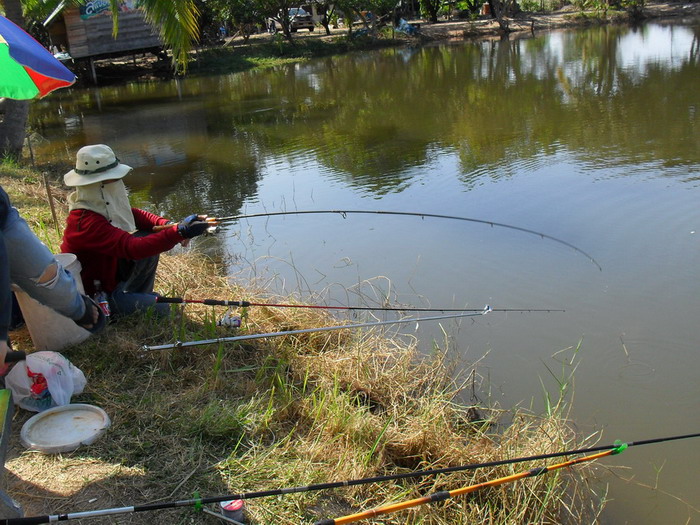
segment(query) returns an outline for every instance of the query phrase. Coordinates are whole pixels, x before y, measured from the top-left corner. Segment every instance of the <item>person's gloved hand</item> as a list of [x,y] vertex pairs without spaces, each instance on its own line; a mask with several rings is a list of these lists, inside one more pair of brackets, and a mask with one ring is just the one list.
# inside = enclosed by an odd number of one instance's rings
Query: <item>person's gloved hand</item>
[[210,223],[206,221],[206,216],[201,216],[196,214],[192,214],[179,222],[177,229],[181,236],[188,239],[198,236],[206,232],[211,225]]

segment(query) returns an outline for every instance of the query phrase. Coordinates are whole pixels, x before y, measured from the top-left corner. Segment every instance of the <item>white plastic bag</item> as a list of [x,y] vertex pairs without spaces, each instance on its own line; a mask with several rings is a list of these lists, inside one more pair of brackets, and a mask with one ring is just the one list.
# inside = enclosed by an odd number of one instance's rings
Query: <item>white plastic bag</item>
[[14,403],[27,410],[39,412],[55,406],[69,405],[72,396],[82,392],[86,384],[86,380],[83,372],[72,364],[60,353],[49,351],[42,351],[28,354],[25,361],[18,362],[10,371],[5,378],[6,387],[12,391]]

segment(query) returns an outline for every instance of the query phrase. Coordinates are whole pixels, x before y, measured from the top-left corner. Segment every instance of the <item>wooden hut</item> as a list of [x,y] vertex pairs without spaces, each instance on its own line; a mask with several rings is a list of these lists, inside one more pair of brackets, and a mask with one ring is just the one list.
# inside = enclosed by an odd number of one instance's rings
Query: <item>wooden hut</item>
[[66,7],[63,1],[44,23],[48,31],[52,42],[58,49],[65,51],[75,60],[88,60],[93,78],[96,82],[94,60],[146,52],[161,52],[163,44],[156,30],[146,22],[142,10],[135,6],[137,0],[121,0],[118,16],[118,31],[116,39],[113,34],[113,21],[109,2],[105,0],[90,0],[78,7]]

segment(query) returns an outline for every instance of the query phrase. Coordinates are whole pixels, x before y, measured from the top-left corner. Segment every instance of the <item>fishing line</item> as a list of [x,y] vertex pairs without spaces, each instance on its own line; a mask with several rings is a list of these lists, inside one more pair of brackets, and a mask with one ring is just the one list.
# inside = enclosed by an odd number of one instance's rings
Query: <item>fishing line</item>
[[102,516],[187,507],[200,507],[205,504],[218,503],[223,501],[251,499],[361,485],[401,479],[413,478],[483,468],[583,454],[588,454],[606,451],[618,450],[622,447],[631,447],[700,437],[700,433],[687,434],[623,443],[617,442],[613,444],[517,458],[442,468],[408,472],[396,474],[285,488],[215,496],[174,501],[69,513],[31,517],[0,519],[0,525],[31,525]]
[[[156,302],[161,303],[184,304],[199,304],[215,306],[242,307],[241,308],[254,306],[286,308],[326,309],[333,310],[378,311],[419,312],[483,312],[483,308],[434,308],[408,307],[351,306],[337,306],[297,304],[258,303],[241,300],[226,300],[204,299],[199,300],[176,297],[168,297],[158,296]],[[509,308],[499,309],[486,307],[490,312],[519,312],[523,313],[542,312],[550,313],[553,312],[566,312],[562,309],[513,309]]]
[[186,342],[177,341],[174,343],[150,346],[151,345],[144,345],[141,350],[148,351],[196,346],[226,342],[233,342],[265,338],[329,331],[347,329],[353,329],[378,326],[435,320],[449,319],[465,317],[472,317],[484,315],[492,311],[487,308],[477,313],[467,313],[435,316],[420,318],[410,318],[384,321],[361,323],[355,323],[342,325],[292,330],[258,334],[252,334]]
[[219,223],[253,218],[292,215],[325,214],[339,214],[344,218],[350,214],[368,214],[383,215],[410,216],[424,218],[434,218],[464,221],[496,227],[509,229],[537,236],[543,239],[547,239],[565,246],[583,255],[591,261],[602,272],[602,267],[593,257],[581,249],[568,242],[553,236],[534,230],[513,225],[481,219],[449,215],[414,212],[370,210],[300,210],[296,211],[273,212],[242,215],[214,218]]

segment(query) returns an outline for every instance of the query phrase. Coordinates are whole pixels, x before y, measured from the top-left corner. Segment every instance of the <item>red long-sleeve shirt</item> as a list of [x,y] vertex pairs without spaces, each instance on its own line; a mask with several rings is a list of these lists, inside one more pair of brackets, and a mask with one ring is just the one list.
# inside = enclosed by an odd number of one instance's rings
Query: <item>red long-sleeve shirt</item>
[[[112,226],[104,216],[90,210],[76,209],[69,213],[61,247],[62,253],[72,253],[76,255],[82,267],[81,276],[86,293],[90,295],[94,294],[94,281],[99,280],[104,291],[112,292],[118,283],[117,279],[118,259],[137,260],[156,255],[169,250],[183,240],[175,225],[156,233],[141,237],[134,236],[128,232]],[[151,231],[153,226],[167,224],[168,220],[146,211],[136,208],[132,208],[137,230]]]

